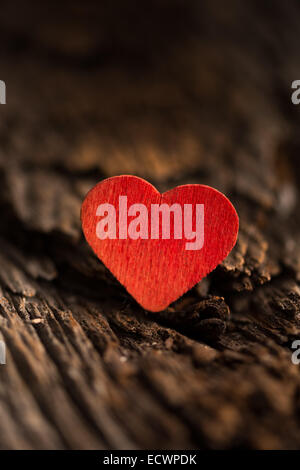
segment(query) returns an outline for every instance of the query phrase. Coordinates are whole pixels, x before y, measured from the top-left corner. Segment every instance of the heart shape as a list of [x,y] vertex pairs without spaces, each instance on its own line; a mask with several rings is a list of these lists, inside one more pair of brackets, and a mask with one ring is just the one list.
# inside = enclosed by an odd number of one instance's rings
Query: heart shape
[[[113,274],[142,307],[153,312],[165,309],[169,304],[177,299],[209,273],[227,256],[236,243],[239,223],[238,216],[232,204],[222,193],[208,186],[197,184],[179,186],[162,194],[148,182],[135,176],[128,175],[109,178],[96,185],[87,195],[82,205],[81,218],[84,235],[95,253]],[[164,217],[160,211],[165,211]]]

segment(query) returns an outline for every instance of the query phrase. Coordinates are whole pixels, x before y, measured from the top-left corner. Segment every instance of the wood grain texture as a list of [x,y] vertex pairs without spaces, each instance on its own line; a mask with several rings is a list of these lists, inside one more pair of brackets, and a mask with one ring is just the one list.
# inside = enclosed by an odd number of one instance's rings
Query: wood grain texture
[[[0,449],[149,448],[300,448],[300,369],[291,362],[291,343],[300,336],[300,282],[299,143],[300,108],[290,104],[290,83],[299,77],[299,4],[296,0],[264,2],[225,2],[168,0],[148,2],[147,11],[136,2],[120,2],[104,9],[92,1],[59,3],[3,1],[0,10],[1,78],[7,85],[7,104],[0,107],[0,209],[0,338],[7,344],[7,364],[0,367]],[[201,183],[214,187],[230,197],[241,219],[237,245],[219,267],[179,301],[165,311],[151,315],[138,306],[91,251],[81,235],[80,208],[85,195],[100,179],[125,172],[147,178],[161,193],[181,184]]]

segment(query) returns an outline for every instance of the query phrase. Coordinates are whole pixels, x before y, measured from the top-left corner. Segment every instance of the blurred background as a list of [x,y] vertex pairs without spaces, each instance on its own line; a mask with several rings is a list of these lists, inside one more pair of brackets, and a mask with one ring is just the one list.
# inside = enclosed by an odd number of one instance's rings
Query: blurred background
[[[141,6],[138,1],[120,2],[40,2],[4,1],[1,7],[1,79],[7,83],[7,105],[1,107],[1,162],[8,179],[14,179],[11,198],[22,219],[39,229],[61,229],[61,219],[65,219],[63,231],[75,233],[79,227],[75,190],[67,199],[55,197],[58,192],[66,191],[65,179],[78,184],[81,198],[87,187],[102,177],[133,172],[165,188],[183,181],[208,183],[225,192],[234,191],[263,205],[272,205],[276,189],[280,191],[297,170],[298,128],[299,110],[291,102],[291,82],[297,78],[299,68],[298,39],[298,3],[292,0],[287,7],[278,1],[250,2],[246,7],[241,1],[231,0],[226,8],[218,1],[153,1]],[[294,186],[284,189],[282,204],[295,202]],[[49,204],[55,204],[54,214],[49,214]],[[43,187],[43,197],[39,193],[40,182]]]
[[[200,0],[105,1],[2,1],[0,8],[0,79],[7,83],[7,104],[0,107],[0,292],[0,336],[8,347],[7,366],[0,366],[0,448],[197,448],[300,448],[299,408],[300,382],[298,370],[290,362],[290,344],[298,335],[300,260],[299,237],[300,107],[291,104],[292,82],[300,78],[300,6],[297,0],[283,1]],[[102,178],[128,173],[146,178],[162,191],[183,183],[206,183],[224,192],[236,206],[242,223],[237,246],[221,267],[167,311],[153,318],[140,309],[93,255],[82,237],[79,215],[81,203],[87,191]]]

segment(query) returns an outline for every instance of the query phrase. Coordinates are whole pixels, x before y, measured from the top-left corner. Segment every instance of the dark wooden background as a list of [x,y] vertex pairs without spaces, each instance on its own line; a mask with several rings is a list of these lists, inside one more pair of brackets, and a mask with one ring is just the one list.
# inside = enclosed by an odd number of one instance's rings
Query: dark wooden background
[[[0,338],[7,344],[7,365],[0,365],[0,449],[23,449],[244,448],[300,448],[300,366],[291,364],[291,343],[300,337],[300,251],[299,246],[300,108],[291,104],[291,81],[300,78],[300,4],[296,1],[207,1],[95,2],[91,1],[41,2],[2,1],[0,8],[0,79],[7,81],[7,104],[0,107]],[[143,176],[162,191],[183,183],[209,183],[229,196],[239,211],[241,226],[237,247],[213,273],[165,312],[153,315],[142,310],[94,256],[82,237],[79,214],[84,195],[95,183],[108,176],[127,173]]]

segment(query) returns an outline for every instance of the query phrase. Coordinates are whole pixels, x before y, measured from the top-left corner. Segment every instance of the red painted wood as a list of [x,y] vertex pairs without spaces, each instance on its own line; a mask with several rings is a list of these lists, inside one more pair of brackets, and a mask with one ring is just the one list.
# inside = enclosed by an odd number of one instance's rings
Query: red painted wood
[[[82,205],[81,216],[83,231],[86,239],[96,254],[113,274],[142,307],[151,311],[161,311],[191,288],[210,272],[229,254],[236,242],[239,223],[237,214],[232,204],[222,193],[208,186],[192,184],[177,187],[161,195],[149,182],[134,176],[117,176],[105,180],[96,185],[87,195]],[[96,234],[96,227],[101,217],[96,216],[97,207],[102,203],[111,203],[116,209],[118,230],[118,208],[120,195],[126,195],[128,199],[128,207],[135,203],[142,203],[148,208],[149,218],[149,238],[150,236],[150,222],[151,204],[168,204],[179,203],[183,209],[185,204],[192,204],[194,209],[196,204],[204,204],[205,215],[204,220],[204,245],[201,250],[189,251],[185,249],[187,240],[173,240],[173,219],[171,215],[171,240],[155,239],[110,239],[100,240]],[[128,223],[135,218],[128,216]]]

